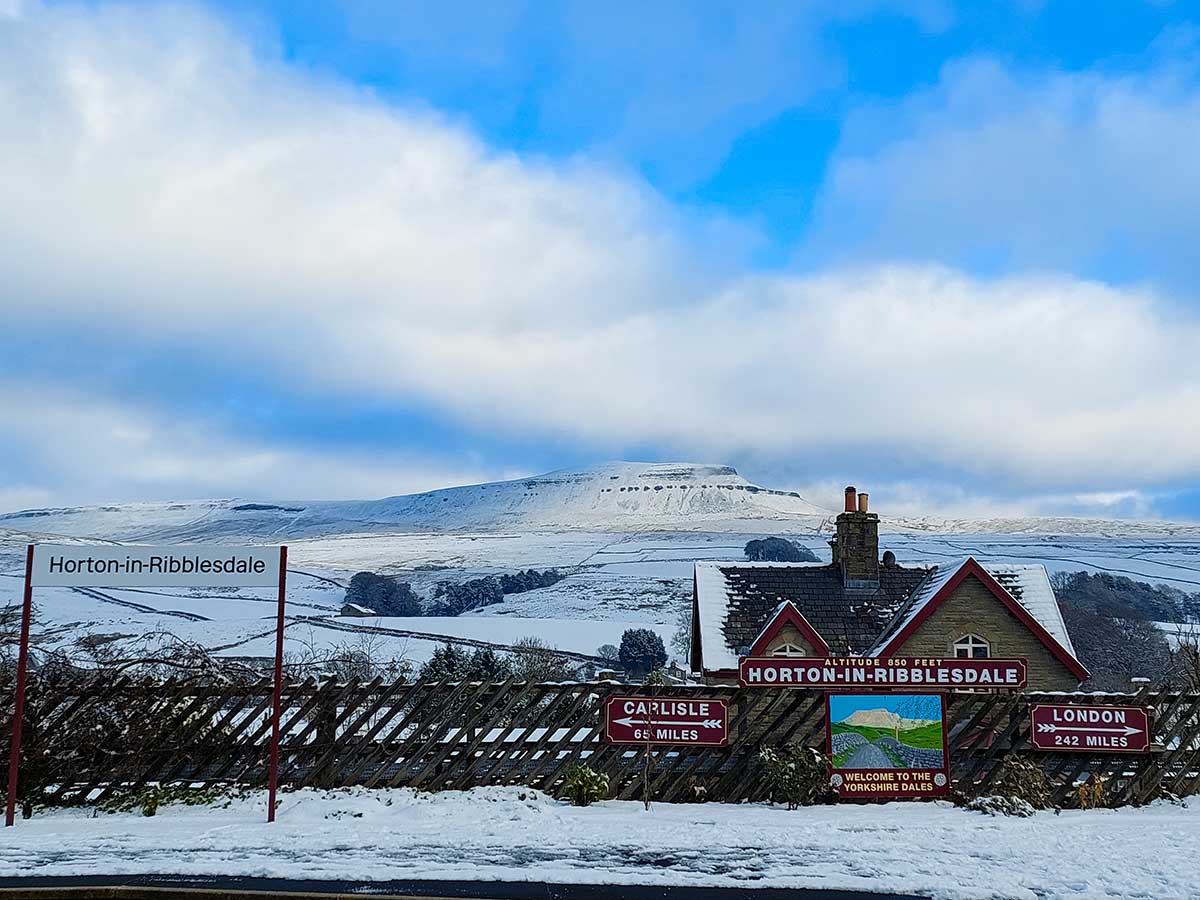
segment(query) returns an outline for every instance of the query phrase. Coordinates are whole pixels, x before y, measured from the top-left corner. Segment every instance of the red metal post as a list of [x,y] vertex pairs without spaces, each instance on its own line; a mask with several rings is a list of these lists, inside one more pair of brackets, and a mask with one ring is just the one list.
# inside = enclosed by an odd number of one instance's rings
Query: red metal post
[[280,550],[277,624],[274,675],[274,688],[272,710],[272,731],[269,770],[268,822],[275,821],[275,813],[278,771],[282,687],[282,661],[283,657],[286,581],[287,547],[283,545]]
[[14,825],[25,699],[26,680],[28,660],[28,650],[32,603],[32,573],[34,554],[34,545],[28,545],[27,552],[23,606],[17,669],[12,733],[9,765],[5,827]]

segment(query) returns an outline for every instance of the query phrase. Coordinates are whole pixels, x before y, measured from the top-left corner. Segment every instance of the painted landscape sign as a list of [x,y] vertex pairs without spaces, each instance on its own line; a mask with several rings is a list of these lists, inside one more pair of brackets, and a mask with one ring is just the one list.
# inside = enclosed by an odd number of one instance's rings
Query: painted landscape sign
[[830,782],[840,797],[851,799],[885,799],[935,797],[947,794],[950,788],[943,694],[830,694],[827,699],[827,752],[831,760]]
[[682,699],[615,696],[607,698],[604,708],[604,739],[611,744],[641,744],[652,743],[723,746],[728,741],[728,706],[724,700],[695,698]]
[[1149,716],[1146,710],[1138,707],[1035,704],[1030,708],[1031,722],[1030,741],[1035,749],[1070,752],[1103,750],[1111,752],[1144,753],[1149,751],[1152,733]]
[[772,687],[787,686],[811,688],[855,687],[889,689],[912,687],[954,687],[1020,689],[1027,685],[1027,665],[1025,659],[989,659],[874,657],[809,658],[743,657],[739,662],[739,682],[742,687]]

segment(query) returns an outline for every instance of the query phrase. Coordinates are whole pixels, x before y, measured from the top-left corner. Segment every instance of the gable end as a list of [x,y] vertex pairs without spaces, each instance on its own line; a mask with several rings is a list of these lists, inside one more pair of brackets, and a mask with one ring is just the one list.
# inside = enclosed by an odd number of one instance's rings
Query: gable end
[[1090,674],[1086,668],[1047,632],[1045,628],[1017,601],[973,558],[968,558],[953,576],[947,580],[925,604],[918,613],[880,647],[875,655],[882,657],[894,655],[968,578],[975,578],[996,601],[1000,603],[1050,654],[1081,682],[1086,681]]

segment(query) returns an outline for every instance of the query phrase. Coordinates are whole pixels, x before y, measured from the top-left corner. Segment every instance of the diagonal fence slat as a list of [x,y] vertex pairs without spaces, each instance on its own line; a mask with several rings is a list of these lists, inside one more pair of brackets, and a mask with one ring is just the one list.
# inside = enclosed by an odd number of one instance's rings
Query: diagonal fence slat
[[[641,797],[645,747],[604,743],[601,716],[606,697],[614,693],[652,698],[721,698],[729,704],[731,741],[725,746],[655,745],[650,753],[649,792],[655,801],[763,801],[770,790],[756,761],[760,748],[798,745],[825,751],[825,694],[814,691],[780,688],[620,685],[615,683],[399,682],[375,678],[369,681],[288,680],[283,687],[281,784],[287,787],[387,786],[423,790],[463,789],[483,785],[525,785],[555,794],[573,765],[584,762],[608,776],[611,797]],[[100,798],[163,783],[264,785],[266,777],[271,682],[148,681],[115,674],[52,682],[36,675],[30,680],[29,739],[23,748],[22,792],[52,802]],[[1104,786],[1108,803],[1144,803],[1158,796],[1200,789],[1200,693],[1142,691],[1134,695],[947,693],[946,720],[952,778],[967,793],[991,790],[1007,759],[1034,760],[1046,775],[1057,804],[1080,803],[1078,786]],[[1038,702],[1137,705],[1150,709],[1155,733],[1152,753],[1132,756],[1098,750],[1075,753],[1034,751],[1030,745],[1029,705]]]

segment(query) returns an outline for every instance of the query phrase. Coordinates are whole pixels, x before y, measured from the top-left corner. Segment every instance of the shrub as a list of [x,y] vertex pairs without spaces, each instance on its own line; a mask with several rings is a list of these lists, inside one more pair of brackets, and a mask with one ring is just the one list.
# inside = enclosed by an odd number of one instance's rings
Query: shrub
[[531,682],[551,682],[576,680],[579,675],[579,667],[548,644],[535,636],[527,636],[516,641],[513,646],[513,651],[510,657],[512,672],[519,680]]
[[643,683],[648,686],[667,686],[672,683],[670,679],[667,675],[665,669],[659,667],[648,673],[645,677]]
[[1016,817],[1028,817],[1033,815],[1036,811],[1030,804],[1017,798],[994,795],[986,795],[973,798],[964,804],[964,808],[989,815],[1002,815]]
[[1103,808],[1108,805],[1108,778],[1097,778],[1077,786],[1075,793],[1076,806],[1081,809],[1090,809]]
[[195,786],[184,784],[168,785],[145,785],[135,790],[118,790],[113,792],[98,805],[99,811],[107,813],[127,812],[139,809],[146,818],[155,816],[160,806],[175,803],[191,806],[211,805],[223,800],[227,808],[233,799],[246,796],[247,790],[224,785]]
[[977,795],[968,799],[965,806],[969,809],[987,813],[1020,816],[1032,815],[1034,811],[1055,808],[1050,783],[1040,765],[1023,757],[1010,755],[1002,763],[998,774],[986,795]]
[[585,765],[576,765],[567,773],[563,786],[562,798],[569,801],[576,806],[587,806],[594,802],[607,799],[609,791],[609,778]]
[[828,778],[828,759],[813,748],[789,745],[781,749],[763,748],[758,752],[757,761],[764,771],[764,775],[769,791],[771,802],[786,804],[790,811],[802,806],[828,802],[832,794]]

